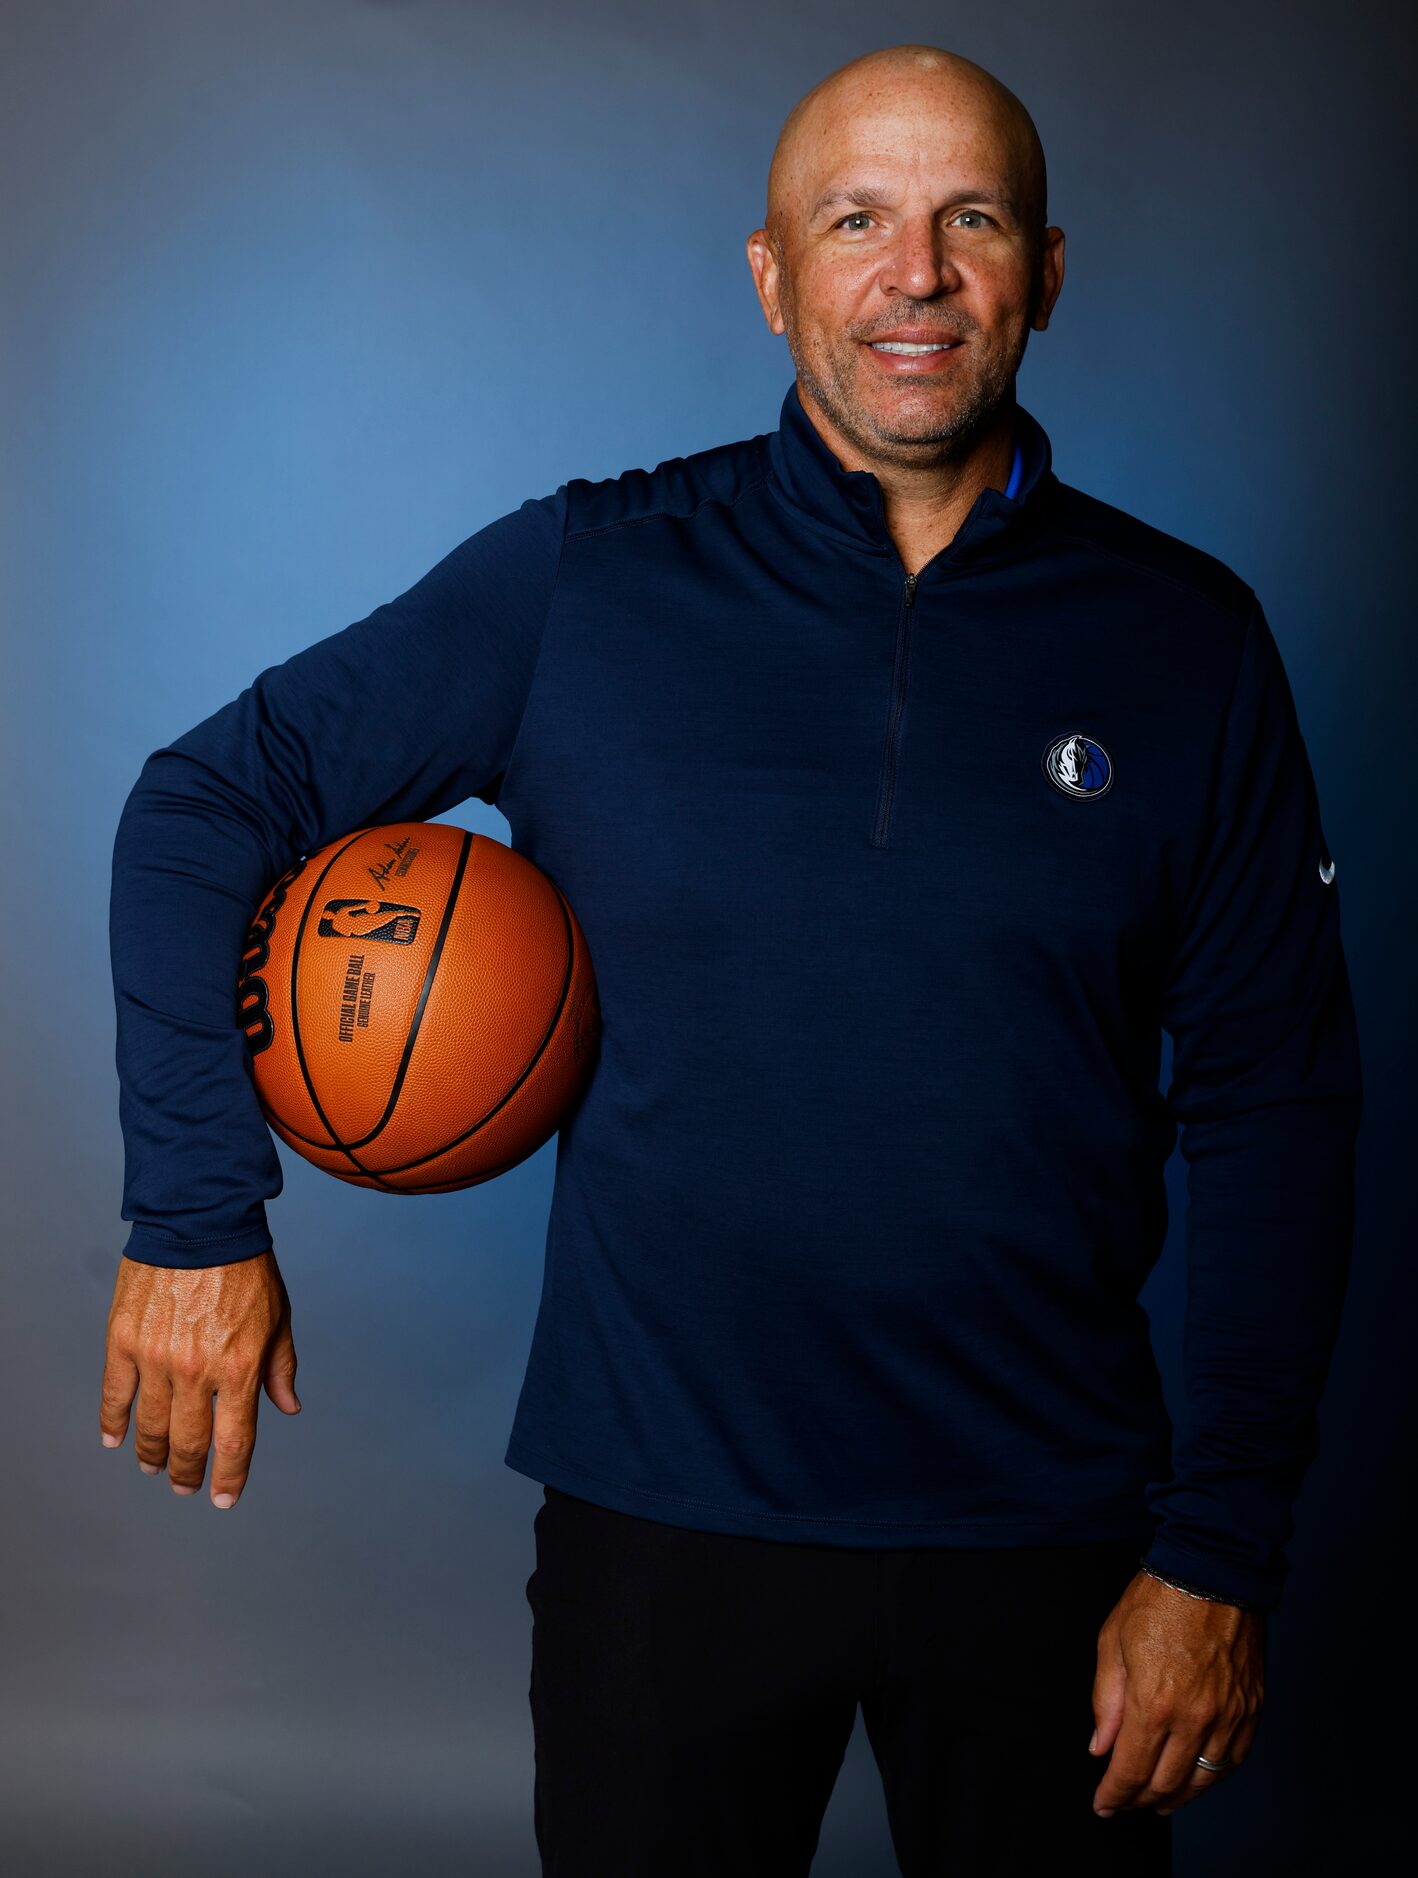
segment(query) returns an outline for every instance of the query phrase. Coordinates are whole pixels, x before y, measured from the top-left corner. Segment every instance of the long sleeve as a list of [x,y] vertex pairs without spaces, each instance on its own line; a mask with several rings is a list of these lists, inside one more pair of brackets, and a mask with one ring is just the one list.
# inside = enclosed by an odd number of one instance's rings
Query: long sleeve
[[1258,602],[1247,628],[1219,755],[1212,814],[1166,985],[1162,1021],[1173,1040],[1173,1076],[1167,1099],[1187,1166],[1187,1296],[1183,1348],[1186,1406],[1176,1434],[1172,1480],[1149,1487],[1146,1502],[1158,1522],[1145,1559],[1162,1573],[1273,1609],[1280,1601],[1294,1500],[1319,1447],[1318,1410],[1341,1317],[1352,1248],[1356,1141],[1363,1097],[1355,1012],[1341,941],[1337,871],[1323,836],[1316,787],[1278,647]]
[[474,795],[493,801],[517,735],[538,658],[566,528],[566,484],[553,495],[529,500],[466,539],[401,596],[257,676],[239,696],[146,760],[119,816],[111,866],[110,949],[117,1018],[116,1055],[126,1167],[120,1215],[132,1225],[123,1255],[160,1266],[197,1267],[242,1260],[272,1246],[263,1204],[282,1190],[280,1162],[252,1083],[248,1046],[237,1016],[236,985],[244,937],[266,888],[296,860],[364,824],[435,817]]

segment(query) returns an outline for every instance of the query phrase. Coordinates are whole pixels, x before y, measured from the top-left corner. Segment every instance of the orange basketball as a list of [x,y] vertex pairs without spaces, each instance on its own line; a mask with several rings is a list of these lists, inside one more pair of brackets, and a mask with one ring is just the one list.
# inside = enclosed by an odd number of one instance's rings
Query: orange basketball
[[278,1137],[316,1166],[354,1185],[407,1194],[446,1192],[477,1184],[513,1168],[553,1135],[581,1097],[593,1067],[601,1027],[598,995],[586,941],[567,900],[532,862],[494,839],[442,823],[402,822],[359,830],[298,861],[269,890],[247,935],[237,987],[238,1020],[247,1035],[254,1086],[269,1124]]

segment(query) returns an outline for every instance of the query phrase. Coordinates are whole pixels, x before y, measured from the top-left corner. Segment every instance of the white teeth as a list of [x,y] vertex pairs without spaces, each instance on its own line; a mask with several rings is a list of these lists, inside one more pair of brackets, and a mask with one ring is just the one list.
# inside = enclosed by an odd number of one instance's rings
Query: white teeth
[[907,355],[917,355],[951,348],[946,344],[919,345],[902,342],[872,342],[872,349]]

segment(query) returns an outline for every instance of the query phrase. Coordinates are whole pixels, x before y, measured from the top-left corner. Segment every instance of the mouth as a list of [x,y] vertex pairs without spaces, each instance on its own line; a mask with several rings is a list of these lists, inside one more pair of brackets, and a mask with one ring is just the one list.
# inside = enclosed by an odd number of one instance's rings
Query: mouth
[[911,340],[895,336],[888,336],[864,343],[884,369],[898,374],[917,375],[940,370],[964,345],[964,341],[932,340]]

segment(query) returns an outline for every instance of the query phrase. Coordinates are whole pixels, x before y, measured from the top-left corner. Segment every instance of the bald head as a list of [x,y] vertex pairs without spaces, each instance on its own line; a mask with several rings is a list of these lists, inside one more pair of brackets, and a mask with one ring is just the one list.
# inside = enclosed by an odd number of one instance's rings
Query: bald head
[[764,227],[781,261],[791,251],[796,237],[805,230],[821,191],[846,147],[865,145],[869,156],[874,121],[913,119],[921,142],[947,140],[961,131],[986,132],[998,150],[1000,171],[1012,198],[1015,214],[1033,244],[1041,244],[1047,217],[1047,182],[1044,152],[1032,119],[1021,101],[988,71],[961,55],[927,45],[905,44],[869,52],[828,74],[796,103],[783,125],[770,162]]

